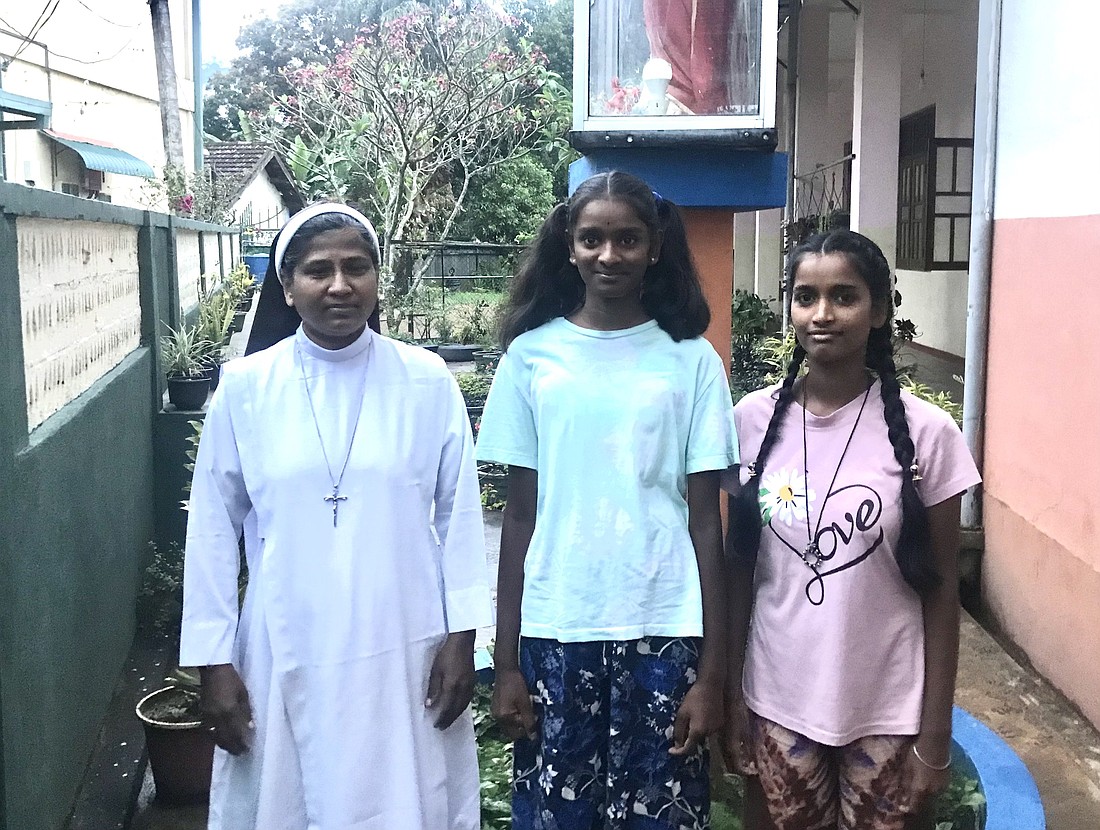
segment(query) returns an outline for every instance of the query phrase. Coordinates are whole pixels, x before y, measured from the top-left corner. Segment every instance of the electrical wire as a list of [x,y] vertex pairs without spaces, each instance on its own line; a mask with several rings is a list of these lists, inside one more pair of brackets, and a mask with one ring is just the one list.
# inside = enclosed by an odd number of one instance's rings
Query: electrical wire
[[77,0],[78,3],[94,15],[105,22],[120,28],[138,28],[144,24],[141,23],[125,24],[114,21],[107,18],[82,0]]
[[60,58],[84,65],[91,65],[105,62],[113,59],[129,48],[136,38],[133,37],[128,41],[114,53],[108,57],[86,60],[62,54],[54,50],[50,49],[50,55],[54,57]]
[[40,12],[28,35],[25,37],[23,42],[12,57],[12,61],[16,60],[23,51],[31,44],[42,29],[50,20],[60,4],[61,0],[52,0],[53,4],[51,9],[50,4],[51,0],[47,0],[42,12]]

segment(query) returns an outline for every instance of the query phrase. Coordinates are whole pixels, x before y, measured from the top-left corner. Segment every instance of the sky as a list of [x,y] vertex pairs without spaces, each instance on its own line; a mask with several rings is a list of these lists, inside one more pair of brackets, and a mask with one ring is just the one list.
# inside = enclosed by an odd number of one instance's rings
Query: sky
[[276,0],[201,0],[203,63],[217,62],[227,66],[238,53],[235,41],[243,25],[259,17],[274,16],[281,3]]

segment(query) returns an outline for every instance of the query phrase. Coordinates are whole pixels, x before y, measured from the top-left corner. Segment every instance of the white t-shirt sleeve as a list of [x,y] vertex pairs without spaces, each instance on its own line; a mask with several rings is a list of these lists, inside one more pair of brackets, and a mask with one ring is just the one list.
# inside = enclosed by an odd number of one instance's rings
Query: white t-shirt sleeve
[[711,350],[712,354],[707,355],[699,373],[686,450],[686,474],[712,470],[725,470],[739,462],[739,449],[734,423],[732,399],[722,363],[718,355]]
[[538,439],[528,378],[516,376],[522,369],[508,353],[500,361],[484,409],[477,438],[476,455],[478,460],[534,469],[538,469]]

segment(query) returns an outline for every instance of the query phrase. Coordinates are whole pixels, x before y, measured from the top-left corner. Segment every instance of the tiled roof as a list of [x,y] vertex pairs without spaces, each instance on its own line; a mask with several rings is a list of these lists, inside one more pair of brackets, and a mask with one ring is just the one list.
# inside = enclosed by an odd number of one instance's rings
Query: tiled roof
[[206,161],[218,175],[228,178],[250,178],[273,151],[271,146],[256,142],[217,142],[206,145]]
[[298,189],[285,165],[270,145],[258,142],[210,142],[205,147],[205,161],[218,176],[238,181],[237,197],[261,171],[265,169],[273,185],[280,191],[287,206],[294,213],[306,204],[304,198]]

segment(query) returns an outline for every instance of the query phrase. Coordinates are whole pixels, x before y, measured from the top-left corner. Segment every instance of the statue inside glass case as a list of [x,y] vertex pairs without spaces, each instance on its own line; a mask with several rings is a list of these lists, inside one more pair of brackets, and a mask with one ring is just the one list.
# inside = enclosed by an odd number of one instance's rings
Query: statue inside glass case
[[589,74],[590,114],[598,116],[673,116],[756,115],[759,111],[760,0],[589,0]]
[[644,0],[644,17],[651,55],[647,67],[656,61],[663,61],[672,69],[667,92],[669,111],[660,114],[718,114],[728,111],[729,99],[726,80],[729,68],[729,45],[732,4],[727,0]]

